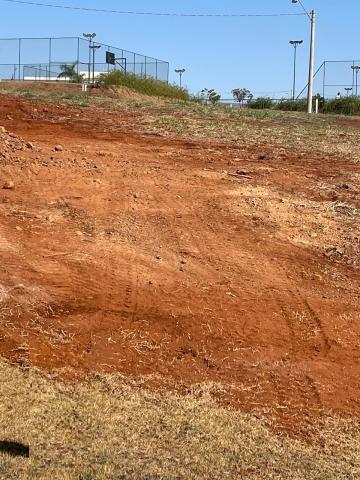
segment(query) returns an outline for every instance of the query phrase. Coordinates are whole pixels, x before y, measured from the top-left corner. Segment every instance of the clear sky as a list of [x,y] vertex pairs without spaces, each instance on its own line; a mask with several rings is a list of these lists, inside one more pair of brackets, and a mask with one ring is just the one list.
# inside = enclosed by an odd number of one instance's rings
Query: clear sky
[[[292,88],[292,49],[288,40],[304,40],[304,44],[298,49],[298,85],[306,85],[310,23],[307,17],[242,18],[184,18],[135,16],[80,12],[14,4],[0,0],[1,13],[0,22],[1,38],[24,36],[81,36],[84,31],[98,32],[96,40],[170,61],[171,81],[178,79],[173,71],[177,67],[186,67],[184,82],[192,92],[196,93],[205,87],[218,89],[224,97],[231,97],[230,91],[236,87],[246,87],[255,93],[264,93],[280,97]],[[177,0],[38,0],[46,3],[121,10],[197,13],[290,13],[301,12],[301,7],[286,0]],[[302,0],[308,9],[315,8],[318,15],[316,51],[316,65],[320,65],[324,59],[360,59],[359,25],[360,13],[360,0]]]

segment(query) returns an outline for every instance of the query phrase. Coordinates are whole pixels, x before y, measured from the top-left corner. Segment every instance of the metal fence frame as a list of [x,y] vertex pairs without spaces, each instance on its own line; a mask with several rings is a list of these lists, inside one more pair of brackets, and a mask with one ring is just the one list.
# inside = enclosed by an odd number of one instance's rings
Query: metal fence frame
[[[332,87],[336,93],[339,89],[352,88],[352,95],[355,95],[356,74],[354,70],[350,71],[351,66],[360,66],[360,60],[325,60],[316,71],[314,75],[314,81],[319,80],[319,84],[321,92],[323,98],[329,98],[328,92]],[[344,81],[341,83],[331,81],[333,78],[329,72],[330,66],[334,66],[337,65],[343,66],[344,76]],[[297,97],[297,99],[301,98],[304,93],[307,89],[308,85],[306,85]],[[360,80],[359,78],[358,92],[360,95]]]
[[[86,68],[86,72],[90,70],[89,66],[91,62],[88,53],[90,44],[89,40],[79,37],[24,37],[20,38],[0,38],[0,79],[3,71],[12,72],[10,79],[25,80],[24,68],[29,67],[29,68],[38,66],[40,70],[51,72],[54,75],[60,73],[59,68],[62,65],[75,65],[77,73]],[[92,41],[92,45],[99,45],[105,59],[105,51],[109,51],[115,53],[119,59],[121,58],[126,59],[127,68],[127,72],[131,73],[147,78],[152,78],[168,83],[169,79],[169,63],[159,59],[109,45],[99,42]],[[28,61],[23,51],[25,44],[28,49],[32,42],[36,51],[36,42],[43,42],[39,58],[47,56],[46,61]],[[58,50],[63,42],[65,52],[66,41],[68,44],[70,40],[72,44],[70,54],[66,52],[66,55],[73,58],[58,58],[58,54],[53,54],[53,47],[56,41]],[[12,42],[15,46],[14,51],[14,61],[10,62],[2,62],[2,53],[8,42]],[[95,67],[98,72],[109,72],[117,67],[107,64],[103,61],[95,63]],[[54,79],[51,75],[49,79]]]

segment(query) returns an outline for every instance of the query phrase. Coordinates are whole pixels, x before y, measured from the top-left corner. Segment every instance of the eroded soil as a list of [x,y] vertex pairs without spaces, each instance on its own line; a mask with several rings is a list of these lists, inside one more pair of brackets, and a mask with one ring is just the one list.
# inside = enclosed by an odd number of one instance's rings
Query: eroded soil
[[281,425],[296,431],[302,422],[311,423],[312,416],[330,412],[346,415],[360,414],[359,356],[360,332],[359,272],[360,166],[348,156],[309,154],[269,145],[228,144],[211,137],[202,141],[151,135],[141,125],[143,113],[71,109],[60,106],[36,105],[22,99],[0,95],[0,123],[10,133],[0,132],[0,187],[9,180],[15,187],[0,191],[0,356],[24,364],[38,367],[66,378],[82,377],[91,372],[120,372],[127,375],[149,375],[149,384],[190,387],[198,382],[212,382],[223,385],[213,389],[221,401],[243,410],[269,412]]

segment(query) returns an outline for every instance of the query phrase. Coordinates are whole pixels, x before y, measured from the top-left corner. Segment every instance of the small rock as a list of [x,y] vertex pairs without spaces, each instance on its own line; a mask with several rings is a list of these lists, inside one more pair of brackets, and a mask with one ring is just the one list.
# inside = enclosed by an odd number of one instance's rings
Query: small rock
[[58,152],[62,152],[64,149],[62,145],[57,145],[54,147],[54,151]]
[[339,184],[338,183],[337,188],[341,189],[345,189],[346,190],[351,189],[351,185],[344,183],[343,184]]
[[30,149],[34,149],[34,145],[30,142],[27,142],[26,145],[26,147]]
[[6,133],[7,132],[5,128],[6,127],[0,126],[0,133]]
[[3,189],[6,189],[11,190],[15,188],[15,185],[13,181],[12,180],[8,180],[4,182]]
[[20,226],[16,226],[15,229],[18,231],[22,231],[22,228]]

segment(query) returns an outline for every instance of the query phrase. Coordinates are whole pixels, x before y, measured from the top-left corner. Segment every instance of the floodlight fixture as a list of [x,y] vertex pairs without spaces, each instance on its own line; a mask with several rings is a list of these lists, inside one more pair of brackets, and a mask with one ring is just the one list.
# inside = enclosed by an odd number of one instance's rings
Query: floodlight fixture
[[177,69],[175,69],[175,73],[178,73],[179,75],[179,80],[180,88],[182,88],[182,76],[186,71],[186,69],[184,68],[179,69],[181,68]]
[[88,39],[91,40],[92,40],[96,37],[96,33],[83,33],[83,36]]

